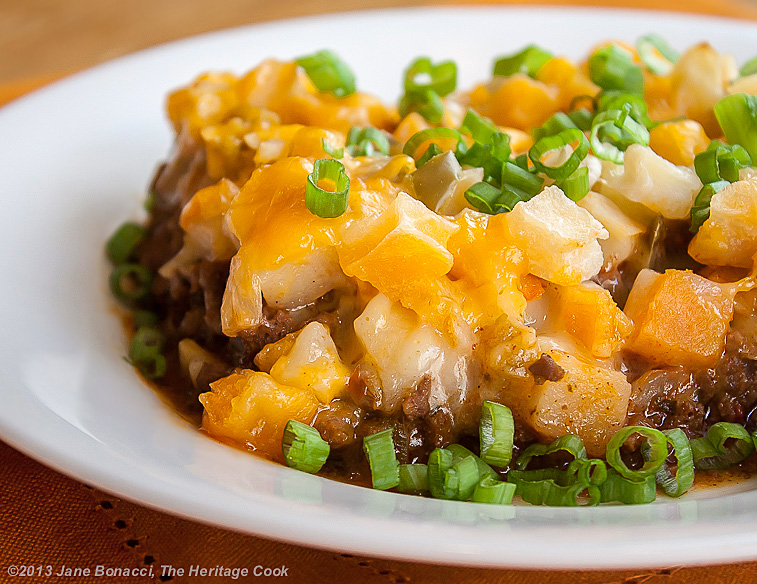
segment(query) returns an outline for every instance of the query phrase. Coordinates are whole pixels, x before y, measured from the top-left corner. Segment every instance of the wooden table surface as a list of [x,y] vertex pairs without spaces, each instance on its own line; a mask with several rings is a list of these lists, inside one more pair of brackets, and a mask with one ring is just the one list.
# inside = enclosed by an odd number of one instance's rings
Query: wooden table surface
[[[757,582],[757,564],[641,571],[547,573],[446,568],[356,557],[345,554],[321,552],[237,534],[158,513],[115,498],[46,469],[0,442],[0,582],[13,582],[6,569],[12,563],[103,565],[148,567],[169,563],[184,567],[197,562],[247,565],[284,563],[290,566],[289,578],[298,582],[435,582],[448,578],[464,583],[484,582],[621,583]],[[308,14],[409,5],[403,0],[124,0],[0,0],[0,103],[44,83],[129,52],[190,35],[233,26]],[[587,0],[582,5],[633,7],[672,10],[757,20],[757,1],[747,0]],[[151,577],[122,580],[128,582],[232,582],[227,579],[177,577],[161,579],[159,571]],[[120,579],[54,578],[26,578],[28,582],[100,582]],[[475,3],[442,1],[411,1],[415,5]],[[550,4],[574,5],[570,0],[553,0]]]

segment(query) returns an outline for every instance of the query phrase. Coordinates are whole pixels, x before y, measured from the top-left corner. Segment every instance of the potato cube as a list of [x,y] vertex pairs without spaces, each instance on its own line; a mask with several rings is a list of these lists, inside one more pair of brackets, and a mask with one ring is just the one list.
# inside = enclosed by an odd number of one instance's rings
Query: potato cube
[[527,422],[543,441],[551,441],[565,434],[574,434],[583,439],[589,456],[603,456],[608,441],[625,422],[631,386],[623,373],[576,357],[560,350],[552,349],[547,353],[565,373],[558,381],[546,381],[540,385],[534,384],[521,410],[525,414]]
[[587,282],[575,286],[561,287],[558,290],[562,320],[566,330],[582,342],[596,358],[605,359],[610,357],[632,330],[632,322],[619,308],[607,290],[593,283]]
[[716,363],[723,351],[729,323],[733,314],[733,295],[718,284],[689,271],[667,270],[663,275],[650,270],[642,270],[636,280],[625,307],[626,314],[633,320],[634,328],[626,347],[657,365],[708,367]]
[[637,248],[639,241],[645,230],[644,226],[628,217],[613,201],[601,194],[591,191],[577,204],[588,211],[602,224],[609,234],[608,238],[600,242],[605,262],[617,265],[627,259]]
[[348,380],[351,372],[340,359],[337,349],[326,326],[319,322],[311,322],[299,332],[291,348],[275,362],[270,371],[271,377],[279,383],[304,390],[312,391],[322,403],[328,403],[345,393]]
[[606,239],[609,233],[590,213],[565,196],[557,186],[550,186],[529,201],[518,203],[507,216],[509,230],[516,243],[527,255],[531,273],[549,281],[562,285],[577,284],[598,274],[603,262],[603,254],[597,238]]
[[753,264],[753,258],[757,251],[757,177],[735,182],[713,195],[710,206],[710,215],[690,244],[688,253],[696,260],[707,265],[724,265],[751,268]]
[[202,428],[212,436],[221,440],[249,448],[272,460],[283,462],[281,444],[285,427],[290,418],[310,425],[318,410],[319,403],[312,392],[279,384],[267,374],[250,370],[241,370],[211,384],[211,392],[201,394],[199,398],[205,408]]

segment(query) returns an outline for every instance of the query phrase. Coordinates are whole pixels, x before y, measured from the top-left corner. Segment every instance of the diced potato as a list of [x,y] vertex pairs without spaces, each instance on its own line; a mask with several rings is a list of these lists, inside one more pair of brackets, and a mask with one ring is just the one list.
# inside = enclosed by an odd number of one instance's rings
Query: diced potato
[[205,188],[198,191],[183,208],[180,217],[180,225],[202,251],[204,258],[213,261],[221,261],[230,259],[236,252],[238,248],[238,243],[235,237],[229,231],[225,223],[225,214],[228,210],[233,199],[240,191],[235,184],[225,178],[214,185]]
[[526,253],[531,273],[552,282],[563,285],[576,284],[598,274],[603,262],[602,251],[597,239],[607,239],[608,233],[590,213],[566,197],[557,186],[546,187],[538,196],[526,202],[519,202],[511,212],[506,215],[508,227],[515,242]]
[[247,264],[242,258],[241,249],[230,261],[230,271],[222,301],[221,312],[222,331],[226,336],[233,337],[246,330],[252,330],[262,323],[262,314],[263,302],[260,281]]
[[625,306],[625,311],[635,324],[626,347],[657,365],[708,367],[715,364],[723,352],[728,325],[733,315],[733,292],[724,290],[720,285],[689,271],[667,270],[663,275],[645,268],[638,275]]
[[290,352],[300,331],[295,331],[286,335],[277,341],[265,345],[255,356],[253,360],[257,368],[263,372],[270,373],[272,367],[284,354]]
[[178,350],[181,368],[183,373],[189,377],[195,387],[197,387],[197,378],[200,372],[205,365],[209,365],[215,367],[220,368],[225,366],[222,360],[212,353],[202,347],[192,339],[188,338],[184,338],[178,344]]
[[602,224],[609,234],[608,238],[599,242],[602,249],[605,264],[617,265],[631,256],[637,248],[640,240],[645,231],[644,226],[632,219],[607,197],[591,190],[585,197],[578,202],[579,206],[585,209]]
[[723,67],[723,61],[719,54],[713,47],[706,43],[701,43],[686,51],[675,65],[670,75],[672,95],[672,102],[678,114],[683,115],[700,123],[710,137],[717,137],[721,133],[719,125],[713,111],[713,107],[725,94],[725,85],[730,81],[727,69]]
[[638,144],[632,144],[626,151],[623,165],[605,166],[602,177],[606,186],[630,200],[640,203],[669,219],[687,219],[694,200],[702,185],[693,169],[675,165],[661,157],[649,148]]
[[650,147],[654,152],[676,165],[687,166],[692,166],[696,155],[706,150],[710,141],[701,124],[693,120],[687,119],[674,121],[664,122],[653,128],[650,132]]
[[307,424],[312,422],[320,405],[312,392],[279,384],[267,374],[250,370],[241,370],[211,384],[211,392],[201,394],[199,398],[205,409],[202,428],[213,437],[252,449],[270,459],[283,462],[282,448],[281,444],[286,423],[291,419]]
[[404,193],[400,193],[390,207],[378,217],[370,217],[353,223],[345,229],[339,252],[339,259],[344,273],[370,283],[383,293],[395,300],[401,298],[405,289],[417,281],[437,278],[447,273],[453,265],[452,255],[446,248],[447,240],[458,228],[454,223],[427,209],[423,204]]
[[724,265],[751,268],[757,251],[757,177],[735,182],[713,195],[710,205],[710,215],[689,245],[689,254],[696,260],[705,264]]
[[326,326],[319,322],[311,322],[303,328],[297,336],[290,350],[280,357],[274,364],[270,371],[271,378],[282,384],[313,392],[320,402],[327,403],[343,395],[351,372],[340,359],[337,349]]
[[560,311],[565,329],[582,342],[596,358],[603,359],[609,358],[631,332],[633,324],[617,305],[608,291],[594,283],[588,282],[574,286],[558,287],[558,294],[560,305]]
[[422,322],[416,314],[391,301],[380,293],[370,301],[363,312],[354,322],[355,333],[367,352],[365,359],[375,366],[380,378],[382,389],[378,407],[385,412],[396,412],[409,391],[426,374],[431,375],[432,384],[429,400],[431,409],[447,404],[454,410],[464,401],[471,389],[470,356],[472,341],[461,343],[454,347],[438,332],[431,326]]
[[564,376],[558,381],[546,381],[540,385],[533,384],[517,407],[521,415],[542,441],[548,442],[566,434],[574,434],[583,439],[589,456],[596,457],[605,455],[606,444],[625,423],[631,386],[623,373],[577,357],[562,351],[552,349],[546,353],[564,370]]

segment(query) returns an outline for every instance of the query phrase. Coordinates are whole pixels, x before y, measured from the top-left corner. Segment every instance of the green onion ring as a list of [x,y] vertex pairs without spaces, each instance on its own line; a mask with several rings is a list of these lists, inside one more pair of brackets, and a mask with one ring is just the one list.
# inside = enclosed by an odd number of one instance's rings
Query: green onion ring
[[[536,170],[555,180],[564,179],[571,175],[578,167],[589,151],[589,143],[582,131],[577,128],[571,128],[562,131],[555,135],[542,138],[535,143],[527,153]],[[564,163],[557,167],[548,166],[541,161],[542,157],[548,153],[570,145],[574,142],[578,142],[577,146],[573,147],[573,151],[569,157]]]
[[[644,426],[629,426],[621,429],[611,438],[606,447],[606,459],[609,465],[615,469],[622,477],[633,480],[638,480],[655,474],[663,465],[667,456],[667,438],[661,431]],[[644,463],[641,469],[635,470],[630,470],[621,457],[620,450],[630,436],[636,433],[646,439],[649,449],[646,453]]]
[[482,405],[479,428],[481,455],[482,461],[495,466],[506,467],[511,461],[513,449],[514,425],[512,413],[508,407],[501,404],[485,400]]
[[[307,176],[305,201],[308,208],[313,214],[323,218],[332,218],[340,216],[347,208],[350,183],[343,164],[336,160],[330,159],[320,159],[315,161],[313,172]],[[336,191],[325,190],[318,186],[321,179],[330,179],[335,183]]]
[[694,479],[693,453],[687,435],[679,428],[662,431],[673,450],[677,468],[675,474],[671,474],[667,459],[655,476],[656,482],[660,485],[666,494],[671,497],[678,497],[684,494],[693,485]]
[[284,432],[282,442],[282,453],[288,466],[309,473],[316,473],[323,467],[330,453],[330,446],[320,435],[317,429],[298,421],[290,419],[287,423]]
[[[690,441],[695,467],[699,470],[725,470],[746,460],[755,450],[755,445],[751,437],[744,427],[738,424],[726,422],[719,422],[710,427],[705,437],[694,439]],[[732,443],[727,445],[728,440]]]

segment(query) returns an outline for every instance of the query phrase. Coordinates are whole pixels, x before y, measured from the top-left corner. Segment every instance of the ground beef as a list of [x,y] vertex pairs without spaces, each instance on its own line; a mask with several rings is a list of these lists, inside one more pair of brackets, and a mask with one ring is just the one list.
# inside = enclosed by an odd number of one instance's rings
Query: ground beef
[[403,401],[402,405],[402,409],[405,415],[410,419],[420,418],[425,416],[430,412],[429,398],[432,386],[432,375],[426,374],[415,384]]
[[565,375],[565,370],[557,364],[550,355],[544,353],[527,369],[533,374],[536,385],[541,385],[547,381],[556,382],[561,380]]

